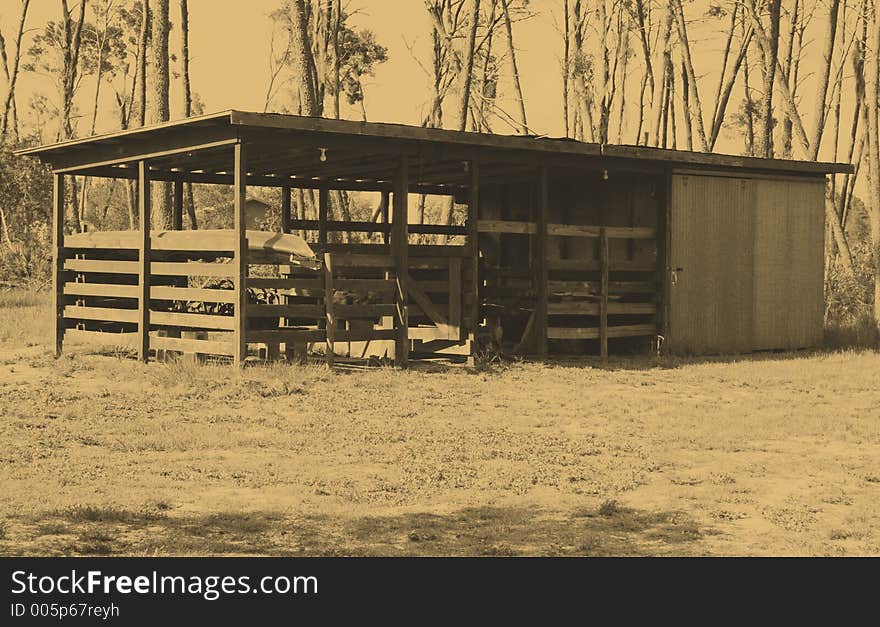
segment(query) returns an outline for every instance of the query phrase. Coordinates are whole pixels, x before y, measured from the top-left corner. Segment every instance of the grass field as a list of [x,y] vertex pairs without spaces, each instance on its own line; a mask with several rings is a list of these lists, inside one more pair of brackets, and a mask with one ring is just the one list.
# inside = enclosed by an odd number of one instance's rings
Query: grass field
[[226,366],[136,363],[111,348],[72,347],[56,362],[48,352],[49,314],[44,297],[0,296],[0,555],[58,555],[867,555],[880,555],[880,355],[870,352],[775,354],[728,360],[688,361],[669,358],[545,365],[526,363],[474,370],[464,368],[331,372],[322,366],[257,366],[238,371]]

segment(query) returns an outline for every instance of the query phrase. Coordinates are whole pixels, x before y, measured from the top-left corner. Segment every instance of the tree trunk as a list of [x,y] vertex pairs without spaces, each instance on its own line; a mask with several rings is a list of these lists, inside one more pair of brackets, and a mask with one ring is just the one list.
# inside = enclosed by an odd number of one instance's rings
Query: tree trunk
[[880,105],[878,93],[880,89],[880,4],[875,0],[873,11],[868,11],[865,17],[870,38],[865,49],[866,57],[864,67],[866,91],[866,113],[868,118],[865,130],[868,134],[868,148],[869,180],[868,193],[874,269],[874,320],[878,333],[880,333],[880,116]]
[[764,83],[764,91],[761,110],[763,121],[762,144],[764,158],[774,157],[773,136],[774,123],[773,108],[773,94],[778,61],[778,51],[780,18],[781,0],[769,0],[769,13],[770,27],[768,45],[764,51],[765,55],[766,67]]
[[814,109],[814,124],[809,159],[815,161],[818,157],[825,124],[826,98],[835,44],[839,6],[839,0],[831,0],[831,6],[829,10],[828,26],[823,54],[824,62],[819,75],[819,84]]
[[692,62],[689,39],[681,0],[673,0],[675,17],[679,35],[683,63],[687,74],[688,100],[695,110],[687,112],[689,118],[696,121],[696,128],[702,150],[708,153],[710,149],[705,130],[702,108],[696,76]]
[[[526,112],[521,84],[516,57],[512,27],[512,22],[509,11],[508,0],[500,0],[504,18],[510,69],[514,87],[514,92],[519,111],[520,134],[525,135],[529,135]],[[479,1],[477,0],[476,5],[476,11],[478,12]],[[471,29],[475,37],[476,32],[475,29]]]
[[[169,0],[153,0],[151,14],[151,52],[152,56],[149,90],[152,97],[149,118],[151,124],[167,122],[170,118],[170,96],[169,45],[170,17]],[[157,181],[152,184],[153,191],[154,225],[156,229],[165,230],[173,228],[172,215],[172,188],[170,183]]]
[[2,144],[6,138],[8,131],[10,116],[14,113],[15,93],[16,85],[19,73],[21,53],[21,46],[22,38],[26,22],[29,5],[30,0],[24,0],[18,27],[16,38],[15,54],[11,70],[8,68],[8,64],[5,43],[0,35],[0,52],[3,56],[4,71],[8,82],[8,89],[0,122],[0,144]]
[[291,35],[291,58],[293,73],[299,80],[299,87],[301,110],[302,115],[314,117],[321,115],[317,99],[317,89],[314,70],[314,59],[312,53],[310,36],[308,30],[307,15],[304,0],[294,0],[290,3],[292,28]]
[[145,126],[147,119],[147,99],[146,95],[147,91],[147,56],[150,33],[150,4],[149,0],[143,0],[142,8],[141,25],[139,36],[138,69],[137,72],[138,94],[137,100],[138,104],[138,120],[139,126]]
[[[181,82],[182,115],[187,118],[192,115],[192,99],[190,75],[189,30],[189,23],[188,0],[180,0],[179,7],[180,12]],[[197,224],[192,183],[186,182],[184,186],[184,205],[192,230],[197,230]]]

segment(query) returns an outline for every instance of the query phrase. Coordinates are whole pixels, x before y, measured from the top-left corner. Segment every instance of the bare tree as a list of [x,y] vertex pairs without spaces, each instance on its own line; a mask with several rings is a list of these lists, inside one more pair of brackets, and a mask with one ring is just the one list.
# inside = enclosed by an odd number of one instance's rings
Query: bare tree
[[15,97],[16,85],[19,73],[21,57],[21,48],[22,38],[25,28],[30,0],[23,0],[15,42],[15,52],[11,69],[9,65],[5,39],[0,32],[0,53],[4,74],[7,81],[7,91],[0,120],[0,145],[4,142],[7,136],[10,118],[15,112]]
[[[180,26],[181,101],[183,116],[189,118],[192,114],[192,94],[190,78],[189,27],[189,19],[188,0],[179,0]],[[186,182],[184,188],[184,202],[191,229],[197,229],[197,222],[192,183]]]
[[[514,91],[519,111],[520,120],[519,118],[520,133],[524,135],[529,134],[526,111],[517,63],[514,43],[513,30],[508,0],[500,0],[504,19],[507,45],[507,51],[511,75],[514,86]],[[478,0],[475,5],[478,12]]]

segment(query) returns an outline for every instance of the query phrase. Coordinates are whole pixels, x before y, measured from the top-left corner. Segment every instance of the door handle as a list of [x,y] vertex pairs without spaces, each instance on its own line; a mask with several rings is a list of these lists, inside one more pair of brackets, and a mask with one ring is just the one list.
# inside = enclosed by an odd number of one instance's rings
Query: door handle
[[671,267],[667,270],[669,270],[671,274],[671,283],[674,287],[677,283],[678,277],[678,273],[684,271],[684,268],[680,267],[671,268]]

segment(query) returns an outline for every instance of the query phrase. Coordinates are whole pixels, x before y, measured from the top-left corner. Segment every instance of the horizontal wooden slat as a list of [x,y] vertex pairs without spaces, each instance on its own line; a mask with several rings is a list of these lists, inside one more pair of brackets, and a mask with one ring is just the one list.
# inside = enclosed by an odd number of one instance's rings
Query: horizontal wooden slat
[[[602,227],[597,226],[579,225],[555,224],[547,224],[547,234],[553,236],[586,237],[598,238]],[[656,229],[649,227],[605,227],[608,238],[617,239],[656,239]]]
[[139,297],[140,289],[138,285],[127,285],[68,282],[64,284],[64,294],[74,296],[86,296],[120,298],[130,298],[135,299]]
[[191,288],[187,288],[163,286],[151,286],[151,298],[159,300],[195,301],[199,302],[220,303],[233,303],[235,296],[235,290]]
[[235,326],[235,319],[230,316],[226,316],[186,313],[162,312],[151,311],[150,316],[150,323],[159,326],[167,326],[198,329],[215,330],[234,330]]
[[[548,339],[572,340],[585,339],[599,339],[599,328],[580,328],[550,327],[546,330]],[[646,325],[632,325],[608,326],[608,338],[630,337],[649,336],[656,334],[656,326],[652,324]]]
[[394,340],[397,336],[397,331],[393,329],[351,330],[341,329],[334,330],[334,342],[338,342],[378,340]]
[[[599,302],[562,302],[560,303],[548,303],[548,314],[553,315],[599,315]],[[608,314],[623,315],[641,315],[654,314],[656,311],[656,306],[652,303],[630,303],[610,302],[607,307]]]
[[537,234],[537,226],[535,222],[513,221],[489,220],[478,220],[477,225],[478,232],[491,233]]
[[277,330],[253,330],[246,333],[247,342],[253,343],[310,342],[323,342],[326,337],[326,332],[321,329],[281,329]]
[[232,341],[226,342],[211,340],[203,340],[176,338],[150,335],[150,348],[157,350],[168,350],[189,353],[230,356],[234,356],[234,349]]
[[335,305],[333,311],[336,317],[342,319],[371,318],[385,316],[392,316],[396,314],[396,305],[392,304],[364,304],[362,305]]
[[[186,288],[163,286],[151,286],[151,298],[159,300],[169,300],[192,301],[219,303],[232,303],[234,299],[234,292],[230,290]],[[64,286],[64,294],[74,296],[85,296],[135,299],[139,297],[140,287],[136,285],[125,285],[67,282]]]
[[71,319],[98,321],[136,323],[138,322],[138,311],[134,309],[129,310],[123,309],[95,307],[67,306],[64,309],[64,318]]
[[388,292],[393,291],[396,287],[396,281],[392,279],[358,279],[336,278],[334,281],[334,288],[338,291],[365,292]]
[[323,279],[319,278],[314,278],[310,279],[304,278],[247,278],[247,288],[264,289],[285,289],[308,290],[323,290]]
[[391,256],[381,255],[359,255],[343,253],[337,253],[333,254],[334,267],[384,268],[394,268],[394,262]]
[[235,274],[235,265],[227,263],[223,264],[217,263],[189,262],[151,262],[151,274],[163,276],[195,276],[218,277],[233,277]]
[[[600,269],[600,265],[598,260],[583,259],[547,259],[548,269],[552,271],[596,271]],[[655,272],[657,269],[656,264],[637,261],[615,260],[611,262],[610,272],[616,272]]]
[[[594,295],[598,296],[601,286],[599,281],[548,281],[548,292],[552,294],[562,294],[576,296],[587,296]],[[631,282],[611,281],[609,285],[609,294],[615,295],[620,294],[647,294],[654,293],[657,289],[655,283],[646,281],[641,282],[635,281]]]
[[250,303],[247,307],[247,316],[258,318],[286,317],[297,318],[323,318],[325,314],[322,305],[300,304],[258,305]]
[[66,259],[64,262],[64,270],[86,273],[119,274],[138,274],[139,270],[139,262],[135,261],[88,260],[76,259]]
[[132,348],[136,347],[138,339],[138,333],[113,333],[90,331],[74,329],[67,329],[65,332],[65,339],[89,342]]

